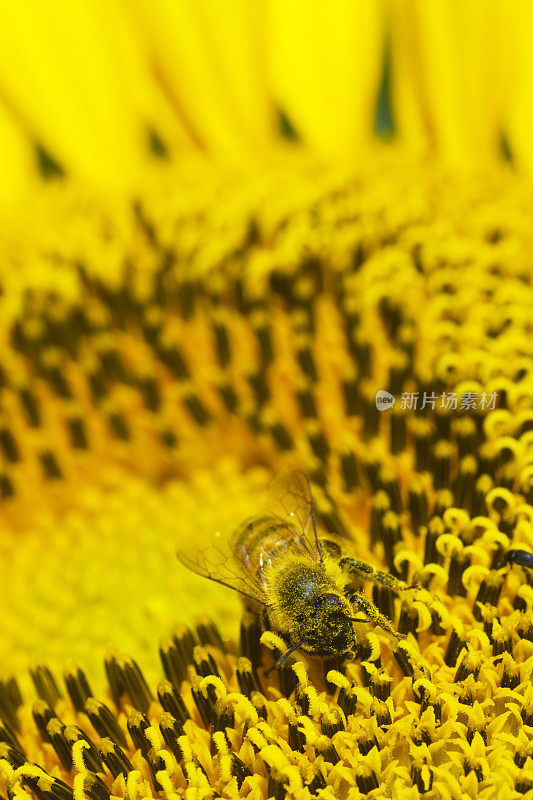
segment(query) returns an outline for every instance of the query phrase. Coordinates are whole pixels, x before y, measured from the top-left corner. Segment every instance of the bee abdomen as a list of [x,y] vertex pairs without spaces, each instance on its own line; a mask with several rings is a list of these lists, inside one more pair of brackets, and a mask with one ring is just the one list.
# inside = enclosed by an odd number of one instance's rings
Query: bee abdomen
[[287,522],[277,517],[268,515],[263,517],[255,518],[245,521],[235,533],[234,547],[246,568],[250,570],[257,579],[264,583],[265,579],[264,575],[266,568],[273,565],[290,552],[296,554],[303,550],[296,531]]
[[238,550],[244,545],[251,554],[268,536],[268,538],[287,527],[287,523],[272,516],[266,516],[262,517],[255,517],[245,521],[242,524],[235,532],[235,545]]

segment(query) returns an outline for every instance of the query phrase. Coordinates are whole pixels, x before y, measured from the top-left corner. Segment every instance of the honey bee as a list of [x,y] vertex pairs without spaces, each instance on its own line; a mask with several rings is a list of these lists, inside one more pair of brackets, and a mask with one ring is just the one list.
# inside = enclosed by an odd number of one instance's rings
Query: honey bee
[[[355,625],[371,622],[387,631],[398,639],[404,638],[363,592],[354,587],[353,579],[369,580],[382,584],[396,592],[416,588],[355,558],[350,548],[351,541],[337,535],[327,534],[320,536],[317,528],[314,503],[308,478],[301,470],[295,470],[277,479],[271,486],[269,511],[246,520],[228,535],[217,532],[208,548],[187,551],[178,550],[178,559],[190,570],[239,592],[247,609],[261,619],[263,628],[274,632],[285,641],[288,650],[275,662],[278,667],[295,651],[299,650],[313,657],[354,659],[357,640]],[[359,611],[367,615],[363,618],[355,617]]]

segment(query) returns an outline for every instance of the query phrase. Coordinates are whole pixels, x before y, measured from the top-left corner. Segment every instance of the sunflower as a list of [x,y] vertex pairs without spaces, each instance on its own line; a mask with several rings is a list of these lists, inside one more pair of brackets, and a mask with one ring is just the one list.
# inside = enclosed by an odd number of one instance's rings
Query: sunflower
[[[86,0],[70,3],[20,0],[0,10],[0,150],[3,167],[0,251],[0,544],[2,555],[0,655],[0,788],[8,800],[143,800],[151,797],[354,800],[361,798],[514,798],[532,791],[533,533],[532,182],[529,106],[531,10],[528,3],[400,0],[301,2]],[[202,552],[213,536],[255,513],[272,478],[296,466],[309,475],[320,531],[350,538],[358,556],[417,589],[395,595],[382,583],[364,589],[405,638],[398,640],[372,625],[359,635],[355,661],[298,658],[273,666],[287,645],[243,612],[237,594],[183,569],[174,553],[187,538]]]

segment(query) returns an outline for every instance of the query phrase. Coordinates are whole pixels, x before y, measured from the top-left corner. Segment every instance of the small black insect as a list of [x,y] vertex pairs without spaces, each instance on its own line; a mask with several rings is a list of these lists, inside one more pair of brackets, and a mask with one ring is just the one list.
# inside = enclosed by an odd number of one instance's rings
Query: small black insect
[[505,558],[508,563],[512,564],[516,564],[524,567],[533,568],[533,553],[528,552],[523,550],[515,549],[517,550],[510,550],[505,554]]

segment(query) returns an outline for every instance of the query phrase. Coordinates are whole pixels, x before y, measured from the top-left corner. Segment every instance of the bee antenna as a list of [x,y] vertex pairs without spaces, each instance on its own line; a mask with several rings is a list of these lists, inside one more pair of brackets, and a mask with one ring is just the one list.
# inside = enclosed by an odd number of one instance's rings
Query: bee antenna
[[347,620],[352,621],[358,623],[370,623],[372,620],[368,618],[358,618],[346,617]]
[[305,637],[295,644],[280,657],[275,663],[274,667],[279,667],[286,659],[290,655],[297,649],[305,642],[307,637]]

